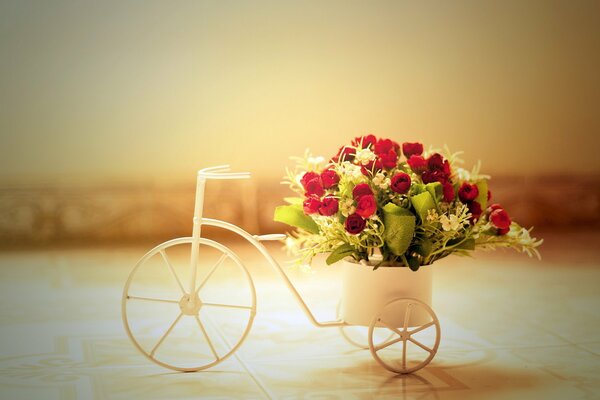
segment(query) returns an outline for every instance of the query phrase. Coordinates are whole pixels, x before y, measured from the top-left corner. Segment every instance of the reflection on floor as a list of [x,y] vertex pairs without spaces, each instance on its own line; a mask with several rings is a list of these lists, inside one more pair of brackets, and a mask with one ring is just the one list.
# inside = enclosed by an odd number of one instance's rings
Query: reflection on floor
[[[549,238],[545,261],[538,262],[506,253],[478,255],[476,259],[455,258],[434,271],[434,307],[442,326],[442,341],[437,355],[428,367],[412,375],[396,376],[375,362],[368,351],[356,349],[342,338],[337,328],[317,329],[308,322],[287,290],[256,251],[239,243],[230,244],[247,264],[256,285],[258,312],[248,337],[235,355],[207,370],[196,373],[178,373],[152,363],[134,348],[125,333],[121,320],[121,293],[126,277],[146,248],[90,249],[7,252],[0,254],[1,306],[0,399],[78,399],[281,398],[324,398],[465,399],[550,398],[563,399],[598,398],[600,391],[600,269],[595,237]],[[334,319],[340,288],[338,269],[318,268],[312,274],[290,269],[288,274],[319,319]],[[216,293],[237,295],[222,278],[215,277]],[[268,247],[279,262],[287,259],[276,243]],[[172,264],[185,265],[185,255],[171,252]],[[174,267],[182,276],[185,267]],[[574,246],[563,246],[570,239]],[[177,313],[166,318],[171,322]]]

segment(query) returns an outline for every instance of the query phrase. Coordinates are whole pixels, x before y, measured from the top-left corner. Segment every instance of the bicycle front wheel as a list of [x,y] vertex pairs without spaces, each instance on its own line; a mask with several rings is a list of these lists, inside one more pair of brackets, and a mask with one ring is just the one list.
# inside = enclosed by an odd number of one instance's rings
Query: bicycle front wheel
[[256,293],[250,274],[237,255],[222,244],[203,238],[199,239],[199,258],[194,291],[190,292],[190,256],[193,244],[191,236],[171,240],[157,246],[143,256],[131,272],[124,288],[122,300],[122,315],[125,329],[136,348],[152,361],[164,367],[180,371],[196,371],[209,368],[225,360],[239,348],[250,331],[256,311]]

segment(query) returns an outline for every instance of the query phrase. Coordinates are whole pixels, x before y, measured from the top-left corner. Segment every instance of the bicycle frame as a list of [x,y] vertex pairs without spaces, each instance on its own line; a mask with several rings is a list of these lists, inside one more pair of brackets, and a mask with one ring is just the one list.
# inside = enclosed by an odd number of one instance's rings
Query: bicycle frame
[[227,222],[214,219],[203,218],[203,214],[204,192],[207,179],[246,179],[250,178],[250,173],[228,173],[229,166],[225,165],[205,169],[198,171],[193,222],[191,263],[190,268],[190,293],[194,293],[199,255],[199,242],[203,225],[218,227],[234,232],[249,242],[261,253],[276,272],[283,280],[309,321],[316,327],[334,327],[347,326],[348,324],[341,320],[319,322],[301,296],[283,269],[279,264],[270,254],[266,248],[261,242],[261,240],[273,240],[279,236],[273,235],[255,236],[235,225]]

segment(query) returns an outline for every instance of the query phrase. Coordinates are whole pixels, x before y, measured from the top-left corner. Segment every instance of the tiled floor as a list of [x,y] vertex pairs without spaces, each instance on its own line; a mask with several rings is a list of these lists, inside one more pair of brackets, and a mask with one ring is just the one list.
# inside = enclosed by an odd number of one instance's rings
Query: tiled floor
[[[317,329],[308,322],[284,286],[256,251],[237,243],[230,244],[247,263],[256,285],[258,312],[249,336],[235,355],[206,371],[195,373],[178,373],[151,363],[133,347],[122,328],[120,303],[123,285],[133,265],[147,247],[0,252],[0,399],[92,399],[285,398],[503,399],[541,398],[548,399],[600,398],[600,252],[597,248],[599,233],[562,236],[548,234],[542,263],[508,253],[480,254],[474,259],[453,258],[435,269],[433,307],[442,324],[442,341],[436,357],[426,368],[412,375],[396,376],[375,363],[368,351],[356,349],[343,339],[336,328]],[[339,269],[332,267],[307,273],[289,269],[289,275],[319,319],[333,319],[340,291]],[[233,298],[244,295],[215,275],[215,294]],[[276,244],[268,247],[280,262],[287,260]],[[184,254],[172,253],[173,264],[185,264]],[[146,319],[164,311],[160,304],[148,314],[138,314]]]

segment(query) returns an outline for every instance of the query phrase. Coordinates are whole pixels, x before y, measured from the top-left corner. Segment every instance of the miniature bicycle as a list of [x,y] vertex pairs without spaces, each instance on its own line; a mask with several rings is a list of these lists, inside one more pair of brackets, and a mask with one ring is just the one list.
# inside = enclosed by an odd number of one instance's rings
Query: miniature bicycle
[[[369,350],[376,361],[388,370],[397,373],[411,373],[427,365],[436,354],[440,340],[440,324],[431,307],[419,300],[411,298],[392,298],[372,319],[368,329],[367,344],[361,343],[347,331],[354,326],[341,319],[323,322],[317,320],[282,268],[269,253],[261,242],[286,239],[284,234],[253,235],[231,223],[202,217],[206,180],[217,179],[248,179],[250,173],[230,173],[228,165],[198,170],[192,236],[173,239],[154,247],[139,260],[127,279],[122,296],[122,316],[125,329],[134,346],[153,362],[170,369],[189,372],[207,369],[227,359],[242,345],[252,326],[257,311],[255,286],[249,271],[236,254],[221,243],[201,237],[202,227],[207,226],[222,228],[241,236],[256,248],[281,278],[310,322],[317,327],[338,327],[351,344]],[[177,269],[168,252],[178,256],[191,254],[189,267],[177,273]],[[408,360],[407,342],[413,343],[425,353],[416,360]],[[429,327],[436,328],[429,338],[433,345],[429,346],[414,338]],[[418,309],[427,318],[414,329],[409,316]],[[399,307],[405,310],[403,316],[394,315],[393,322],[387,317]],[[183,271],[190,274],[185,287],[179,276]],[[165,319],[162,312],[176,314],[175,319]],[[211,279],[218,281],[219,285],[209,288]],[[214,277],[221,273],[221,280]],[[167,270],[170,277],[164,276]]]

